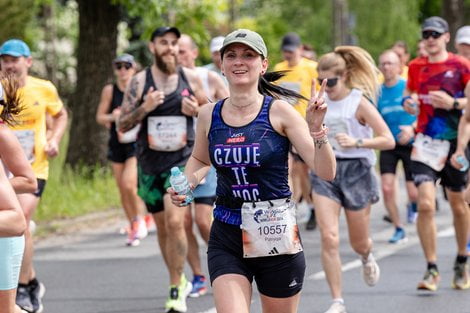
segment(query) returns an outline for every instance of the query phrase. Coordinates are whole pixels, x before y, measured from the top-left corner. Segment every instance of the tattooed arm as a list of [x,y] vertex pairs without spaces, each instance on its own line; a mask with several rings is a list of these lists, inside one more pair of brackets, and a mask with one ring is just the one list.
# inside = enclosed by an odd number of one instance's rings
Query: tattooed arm
[[164,92],[156,90],[152,87],[149,88],[145,97],[145,101],[139,106],[140,101],[145,81],[145,70],[133,77],[129,85],[126,90],[121,108],[121,115],[118,121],[118,129],[121,131],[126,131],[132,128],[144,118],[147,114],[155,109],[164,102]]

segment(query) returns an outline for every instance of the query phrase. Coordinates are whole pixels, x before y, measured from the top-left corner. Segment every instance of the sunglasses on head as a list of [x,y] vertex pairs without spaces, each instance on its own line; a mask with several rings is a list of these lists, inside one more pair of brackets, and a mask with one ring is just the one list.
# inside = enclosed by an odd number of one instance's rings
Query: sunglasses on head
[[442,36],[442,35],[443,34],[436,31],[423,31],[422,34],[422,38],[425,39],[429,39],[431,37],[435,39],[436,39]]
[[[327,78],[327,81],[326,86],[332,88],[330,87],[334,87],[337,83],[339,78],[337,77],[333,78]],[[318,83],[321,85],[323,81],[326,78],[318,78]]]
[[117,63],[114,65],[117,70],[119,70],[123,68],[123,67],[127,70],[128,70],[133,67],[132,66],[132,65],[128,63]]

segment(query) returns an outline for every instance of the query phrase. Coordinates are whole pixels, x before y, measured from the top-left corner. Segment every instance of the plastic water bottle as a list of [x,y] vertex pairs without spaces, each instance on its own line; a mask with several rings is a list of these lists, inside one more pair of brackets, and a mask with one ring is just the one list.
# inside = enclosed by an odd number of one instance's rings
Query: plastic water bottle
[[466,158],[465,156],[459,155],[456,159],[459,164],[462,165],[462,168],[460,168],[460,171],[465,172],[469,167],[469,162]]
[[185,195],[186,197],[185,201],[182,203],[182,207],[190,204],[193,200],[193,193],[191,189],[188,181],[184,174],[182,173],[178,167],[174,167],[172,168],[171,169],[171,175],[169,179],[171,185],[175,191],[176,192],[180,195]]

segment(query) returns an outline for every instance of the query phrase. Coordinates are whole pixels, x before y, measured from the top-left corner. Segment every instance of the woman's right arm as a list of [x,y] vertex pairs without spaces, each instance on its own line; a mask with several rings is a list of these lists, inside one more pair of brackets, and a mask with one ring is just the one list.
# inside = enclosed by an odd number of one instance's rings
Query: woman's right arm
[[112,99],[112,92],[113,86],[110,84],[104,87],[102,91],[100,101],[97,110],[96,115],[96,119],[97,123],[109,128],[111,123],[115,121],[116,117],[112,114],[108,113],[109,111]]
[[30,165],[18,140],[11,130],[3,124],[0,127],[0,157],[3,163],[13,176],[10,180],[10,184],[16,193],[32,193],[36,191],[37,187],[37,181],[34,173]]
[[18,200],[14,191],[8,180],[4,171],[3,167],[0,166],[0,237],[6,237],[21,236],[26,229],[26,223],[24,215]]

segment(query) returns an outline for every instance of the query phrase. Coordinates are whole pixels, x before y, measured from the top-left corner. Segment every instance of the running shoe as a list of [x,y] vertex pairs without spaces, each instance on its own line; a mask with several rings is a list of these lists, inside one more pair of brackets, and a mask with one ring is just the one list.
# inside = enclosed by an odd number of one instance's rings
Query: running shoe
[[186,300],[187,297],[192,290],[192,286],[191,282],[187,281],[185,275],[182,275],[179,286],[170,286],[169,296],[166,302],[165,307],[165,311],[168,313],[183,313],[187,311]]
[[311,208],[311,214],[309,219],[306,224],[306,230],[315,230],[317,225],[316,217],[314,208]]
[[419,290],[423,290],[436,291],[438,287],[438,284],[440,280],[440,276],[438,271],[435,269],[431,269],[426,271],[422,281],[419,282],[417,288]]
[[23,311],[30,312],[34,312],[33,304],[32,303],[28,285],[20,284],[19,285],[17,289],[16,299],[16,303]]
[[144,218],[146,224],[147,230],[150,234],[150,232],[154,232],[156,231],[156,227],[155,222],[153,218],[152,214],[149,213],[145,215]]
[[458,263],[456,262],[454,266],[454,276],[452,284],[453,289],[462,290],[470,288],[470,282],[469,265],[466,263]]
[[412,204],[410,203],[408,203],[407,206],[407,220],[408,224],[413,224],[415,223],[417,219],[417,215],[418,213],[413,208]]
[[207,293],[207,284],[206,279],[204,276],[200,275],[194,275],[192,282],[192,289],[189,295],[189,297],[195,298],[203,295]]
[[406,233],[405,233],[404,229],[400,228],[396,228],[395,232],[392,237],[388,240],[388,242],[393,244],[404,243],[407,241]]
[[136,246],[140,245],[140,241],[138,235],[139,222],[137,221],[133,221],[131,226],[127,234],[126,245],[129,246]]
[[333,302],[329,309],[324,313],[346,313],[345,305],[339,302]]
[[140,217],[137,223],[137,237],[141,240],[147,237],[148,236],[148,232],[145,219]]
[[29,288],[29,292],[34,313],[42,313],[44,309],[42,301],[42,299],[44,296],[46,289],[43,283],[35,281],[37,282],[33,284],[30,283]]
[[380,269],[372,253],[370,253],[366,261],[362,260],[363,265],[362,268],[362,273],[364,282],[369,286],[375,286],[378,281],[380,277]]

